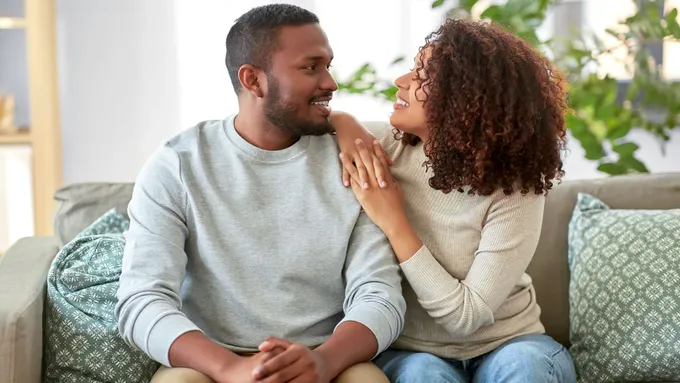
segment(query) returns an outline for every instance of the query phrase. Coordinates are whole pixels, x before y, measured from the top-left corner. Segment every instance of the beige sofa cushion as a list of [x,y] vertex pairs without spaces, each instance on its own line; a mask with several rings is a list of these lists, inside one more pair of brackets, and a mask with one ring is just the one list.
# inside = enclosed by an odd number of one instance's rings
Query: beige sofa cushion
[[84,183],[70,185],[59,189],[55,194],[55,198],[60,204],[54,219],[55,233],[59,240],[61,246],[71,241],[79,233],[109,210],[115,208],[117,212],[127,217],[127,207],[132,195],[133,183]]
[[569,275],[567,259],[568,236],[568,225],[579,192],[584,192],[599,198],[613,209],[659,209],[680,208],[680,173],[673,174],[653,174],[610,177],[594,180],[573,181],[563,182],[548,194],[541,236],[536,253],[528,271],[533,279],[537,294],[538,302],[542,309],[542,320],[548,333],[565,345],[569,345]]
[[52,260],[58,251],[57,241],[53,238],[34,237],[22,239],[12,246],[0,261],[0,383],[39,383],[41,379],[43,309],[46,285],[46,278]]

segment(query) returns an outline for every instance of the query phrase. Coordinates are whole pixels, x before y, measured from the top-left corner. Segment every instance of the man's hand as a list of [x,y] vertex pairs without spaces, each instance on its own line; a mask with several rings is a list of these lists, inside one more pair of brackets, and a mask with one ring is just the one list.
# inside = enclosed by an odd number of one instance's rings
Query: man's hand
[[320,354],[302,345],[286,341],[278,338],[270,337],[259,347],[262,352],[269,352],[275,348],[286,349],[282,353],[262,363],[255,369],[254,373],[255,381],[259,383],[329,383],[331,379],[326,363]]
[[256,381],[253,371],[263,364],[285,351],[285,349],[277,347],[275,347],[265,352],[261,352],[249,357],[244,357],[240,356],[234,361],[223,369],[220,372],[217,376],[213,377],[217,383],[250,383]]

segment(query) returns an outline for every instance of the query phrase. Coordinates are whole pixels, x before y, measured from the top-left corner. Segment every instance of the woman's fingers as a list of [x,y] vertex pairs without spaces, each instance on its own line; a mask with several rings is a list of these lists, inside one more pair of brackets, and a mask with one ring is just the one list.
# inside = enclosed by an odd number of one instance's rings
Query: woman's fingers
[[[340,153],[339,157],[343,166],[343,182],[345,182],[345,174],[347,174],[349,178],[353,180],[358,183],[360,182],[360,176],[358,170],[347,155]],[[347,186],[350,184],[346,183],[344,184]]]
[[350,185],[351,176],[350,175],[348,171],[343,164],[342,169],[342,178],[343,184],[345,187],[349,187]]
[[[362,162],[366,168],[367,176],[374,179],[377,179],[376,168],[376,161],[377,159],[372,151],[372,148],[369,149],[362,140],[358,139],[355,142],[356,147]],[[364,180],[361,180],[366,182],[364,186],[365,190],[369,187],[368,179]]]
[[351,186],[351,181],[356,182],[362,189],[369,189],[370,185],[369,179],[375,179],[381,188],[387,187],[394,182],[394,180],[389,169],[392,164],[391,160],[378,142],[374,141],[372,145],[368,146],[359,138],[355,142],[356,151],[349,155],[341,152],[340,156],[343,166],[342,177],[343,183],[346,187]]
[[391,165],[391,161],[377,139],[373,144],[375,156],[377,160],[376,163],[376,176],[381,187],[387,187],[389,184],[395,182],[389,169]]

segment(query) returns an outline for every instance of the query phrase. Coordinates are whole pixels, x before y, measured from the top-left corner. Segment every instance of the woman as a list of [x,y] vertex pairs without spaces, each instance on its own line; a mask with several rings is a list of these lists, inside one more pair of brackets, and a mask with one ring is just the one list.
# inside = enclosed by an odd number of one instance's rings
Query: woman
[[340,144],[345,186],[351,187],[368,215],[388,236],[405,276],[404,293],[408,304],[406,324],[401,337],[375,361],[393,382],[575,382],[574,365],[566,349],[544,333],[532,280],[525,272],[539,241],[546,192],[563,176],[561,154],[566,138],[564,122],[565,104],[564,84],[547,59],[538,54],[527,43],[493,25],[467,20],[449,20],[427,39],[415,60],[415,68],[396,80],[398,99],[389,123],[397,130],[369,133],[352,117],[338,112],[332,116]]

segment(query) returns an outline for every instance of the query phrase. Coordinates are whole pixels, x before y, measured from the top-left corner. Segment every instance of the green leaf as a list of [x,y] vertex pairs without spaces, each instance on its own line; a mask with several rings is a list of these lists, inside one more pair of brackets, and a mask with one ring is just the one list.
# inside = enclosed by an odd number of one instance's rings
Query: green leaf
[[503,11],[500,6],[496,5],[493,5],[489,7],[479,16],[483,19],[489,19],[493,21],[497,21],[501,19],[503,15]]
[[610,140],[615,140],[620,139],[626,136],[630,131],[633,125],[624,121],[618,123],[607,132],[606,138]]
[[666,16],[666,20],[668,33],[672,35],[676,39],[680,40],[680,25],[678,22],[678,8],[673,8]]
[[624,142],[626,143],[617,144],[612,147],[612,150],[617,153],[621,156],[633,156],[635,152],[635,151],[639,149],[638,145],[632,142]]
[[623,156],[619,158],[618,163],[629,169],[633,170],[640,173],[648,173],[649,171],[644,163],[643,163],[638,159],[633,156]]
[[432,8],[436,8],[441,6],[444,2],[444,0],[437,0],[433,2],[431,6]]
[[553,0],[540,0],[539,3],[539,11],[541,12],[545,12],[552,1]]
[[623,165],[618,163],[604,162],[606,163],[602,163],[596,168],[600,171],[611,175],[620,175],[629,173],[628,169]]
[[605,28],[605,32],[609,35],[617,39],[620,39],[620,32],[612,29],[611,28],[607,28],[606,30]]
[[639,85],[636,81],[632,81],[629,85],[626,95],[626,99],[631,101],[635,100],[634,99],[637,95],[639,89]]
[[397,97],[396,96],[398,89],[395,85],[386,89],[381,90],[379,93],[383,95],[386,99],[392,101],[396,101]]
[[472,8],[477,4],[478,0],[459,0],[457,9],[458,8],[462,8],[468,13],[470,13]]
[[586,124],[583,120],[571,114],[569,114],[566,119],[566,123],[574,138],[578,140],[585,151],[586,158],[592,160],[598,160],[604,157],[605,153],[601,142],[596,135],[592,133]]
[[395,58],[391,63],[390,65],[394,65],[401,62],[405,60],[405,58],[404,56],[400,56],[400,57]]

